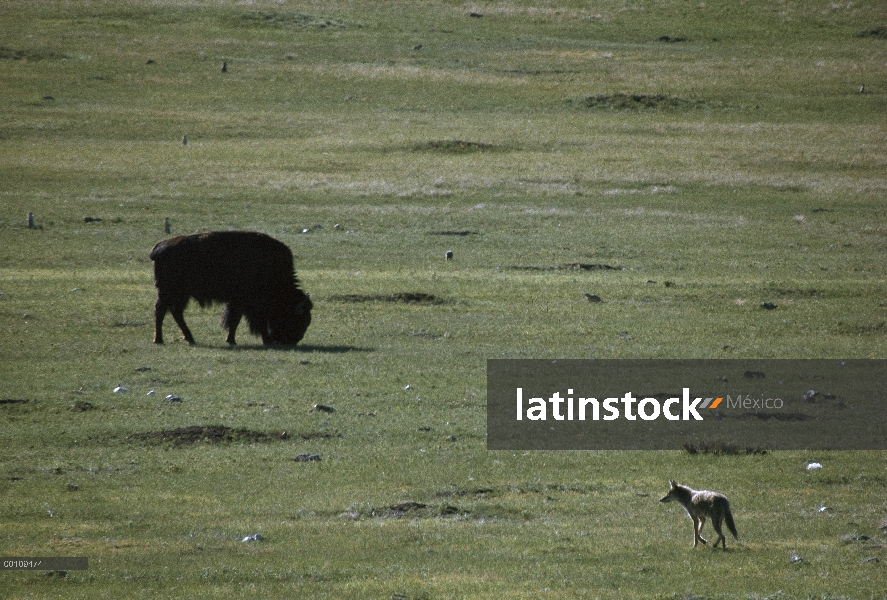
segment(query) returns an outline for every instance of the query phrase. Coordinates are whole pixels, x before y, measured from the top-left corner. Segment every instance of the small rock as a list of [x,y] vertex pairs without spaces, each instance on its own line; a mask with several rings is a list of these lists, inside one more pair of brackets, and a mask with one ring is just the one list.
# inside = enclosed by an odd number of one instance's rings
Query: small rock
[[800,556],[796,555],[792,555],[790,558],[790,562],[793,563],[799,563],[803,561],[803,560]]
[[240,541],[245,542],[249,542],[260,541],[264,538],[258,533],[255,534],[246,536]]
[[79,485],[75,483],[71,483],[67,484],[67,489],[70,491],[78,491],[79,489]]
[[321,456],[317,454],[301,454],[297,456],[292,460],[299,462],[321,461]]
[[877,557],[868,557],[870,558],[866,558],[861,562],[866,563],[879,563],[880,561],[881,560]]
[[586,292],[583,296],[588,302],[597,303],[602,302],[602,300],[599,296],[590,294]]
[[819,393],[816,391],[811,389],[811,390],[806,391],[803,396],[803,399],[808,402],[815,402],[815,398]]
[[147,396],[153,396],[157,393],[153,389],[146,393]]
[[446,260],[450,260],[453,258],[454,254],[452,250],[448,250],[445,252],[445,256]]
[[816,462],[812,462],[807,464],[806,469],[807,471],[813,470],[822,469],[823,467],[820,463]]
[[136,372],[143,372],[150,371],[151,369],[151,367],[145,366],[140,366],[135,369]]
[[114,388],[113,392],[116,393],[125,393],[129,391],[128,388],[126,388],[122,386],[118,386]]
[[180,402],[182,401],[180,397],[173,394],[168,394],[165,398],[167,401],[171,403],[176,402]]
[[315,404],[313,407],[314,410],[317,411],[329,413],[335,412],[334,408],[330,406],[322,404]]
[[770,302],[762,302],[760,306],[762,308],[768,310],[773,310],[775,309],[779,306],[775,304]]
[[403,389],[406,390],[410,390],[411,388],[412,387],[408,384],[406,385],[405,385]]

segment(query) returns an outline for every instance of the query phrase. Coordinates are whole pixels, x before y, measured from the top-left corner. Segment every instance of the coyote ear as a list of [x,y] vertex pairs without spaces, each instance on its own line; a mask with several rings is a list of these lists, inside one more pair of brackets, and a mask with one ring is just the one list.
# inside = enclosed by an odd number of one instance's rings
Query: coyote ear
[[671,487],[673,488],[677,486],[676,482],[673,480],[669,480],[670,484]]

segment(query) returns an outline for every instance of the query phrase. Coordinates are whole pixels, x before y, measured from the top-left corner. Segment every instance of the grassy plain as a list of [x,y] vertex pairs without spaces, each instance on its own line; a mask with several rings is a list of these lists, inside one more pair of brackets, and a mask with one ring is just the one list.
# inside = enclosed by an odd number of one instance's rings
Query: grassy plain
[[[11,1],[0,3],[0,502],[0,555],[89,556],[89,571],[0,573],[1,594],[10,598],[87,597],[571,598],[576,597],[885,598],[887,456],[882,452],[775,452],[760,456],[691,455],[675,452],[488,452],[484,446],[486,358],[884,358],[887,353],[887,125],[887,12],[881,2],[706,1],[500,2]],[[296,350],[264,349],[244,332],[236,349],[226,348],[217,309],[185,312],[199,345],[189,348],[167,322],[167,345],[151,344],[153,285],[148,254],[168,217],[176,234],[230,228],[265,231],[292,247],[299,276],[315,303],[314,323]],[[676,507],[657,504],[669,478],[726,492],[733,502],[740,539],[726,554],[691,548],[690,522]],[[140,438],[143,433],[219,425],[273,436],[191,444]],[[436,296],[438,303],[389,302],[371,297],[417,292]],[[299,454],[320,454],[321,461],[295,462]],[[821,461],[823,471],[805,472],[809,460]],[[616,269],[563,269],[577,263]]]

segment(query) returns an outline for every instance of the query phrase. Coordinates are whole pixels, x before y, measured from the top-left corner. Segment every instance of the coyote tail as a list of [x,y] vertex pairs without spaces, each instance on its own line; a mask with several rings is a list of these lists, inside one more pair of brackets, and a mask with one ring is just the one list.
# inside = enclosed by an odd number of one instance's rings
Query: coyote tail
[[735,539],[738,539],[738,535],[730,509],[727,507],[725,514],[725,523]]

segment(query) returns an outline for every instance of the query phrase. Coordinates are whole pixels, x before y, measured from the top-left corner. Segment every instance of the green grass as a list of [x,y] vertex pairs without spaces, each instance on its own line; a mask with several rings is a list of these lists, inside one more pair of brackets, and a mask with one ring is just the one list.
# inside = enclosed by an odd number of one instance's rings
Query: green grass
[[[90,569],[52,578],[41,572],[2,571],[0,589],[10,598],[180,597],[479,598],[884,598],[885,452],[772,452],[762,456],[693,456],[677,452],[487,452],[485,445],[487,358],[885,358],[887,347],[885,93],[883,36],[859,34],[887,25],[887,11],[877,2],[489,2],[13,2],[0,3],[0,398],[0,425],[0,556],[89,556]],[[237,348],[226,348],[217,308],[185,312],[199,345],[189,348],[167,318],[167,345],[152,345],[153,280],[147,251],[163,236],[165,216],[176,234],[231,228],[265,231],[292,247],[299,277],[315,304],[312,325],[296,350],[265,349],[244,331]],[[691,547],[690,521],[677,507],[657,503],[670,478],[729,494],[740,536],[726,553]],[[185,444],[139,439],[140,434],[206,424],[286,436],[283,440]],[[399,303],[371,299],[406,293],[433,294],[439,303]],[[616,267],[588,271],[560,268],[573,262]],[[295,462],[299,454],[321,454],[320,462]],[[404,512],[391,509],[407,501],[425,505]],[[804,471],[811,459],[824,464],[822,472]]]

